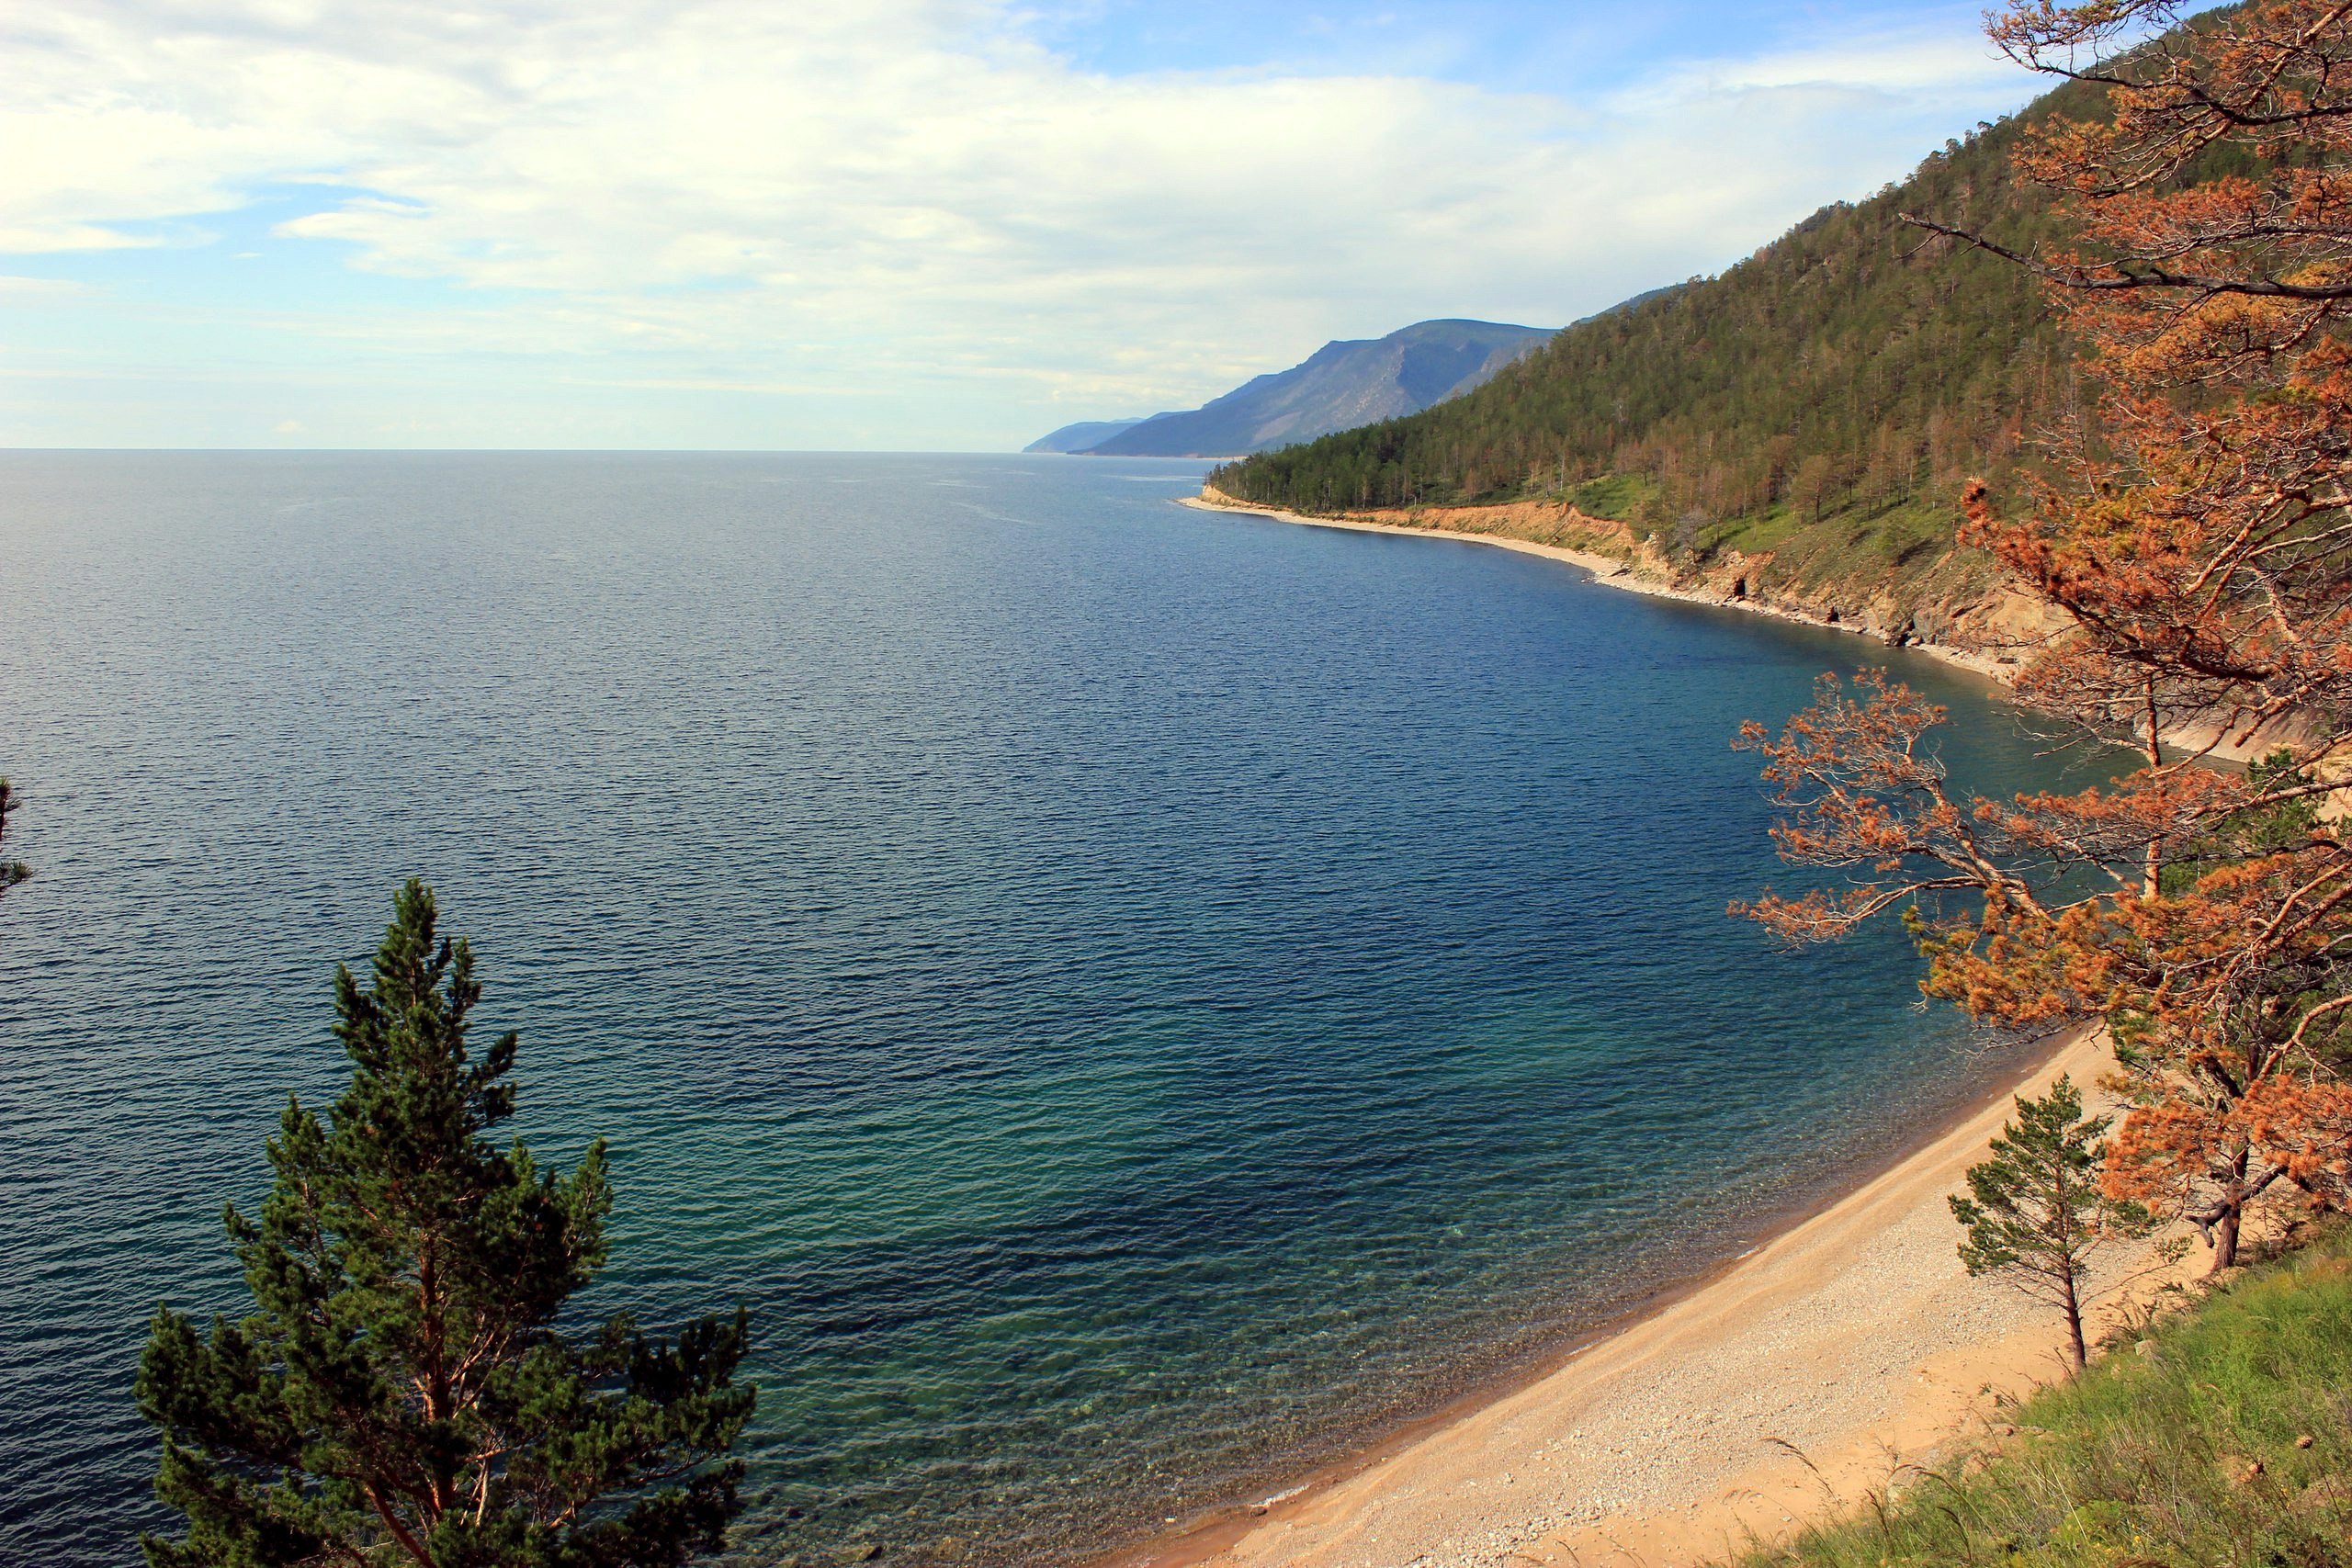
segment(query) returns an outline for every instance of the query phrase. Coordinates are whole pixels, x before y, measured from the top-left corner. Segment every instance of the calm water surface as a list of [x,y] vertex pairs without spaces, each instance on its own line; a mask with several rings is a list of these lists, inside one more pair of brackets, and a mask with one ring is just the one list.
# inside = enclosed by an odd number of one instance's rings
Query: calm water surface
[[[1915,1010],[1912,961],[1894,934],[1803,959],[1778,955],[1722,908],[1775,876],[1753,761],[1725,745],[1739,718],[1785,715],[1820,671],[1887,656],[1859,640],[1597,589],[1560,565],[1480,547],[1313,530],[1177,509],[1198,464],[946,457],[7,455],[0,460],[0,762],[28,795],[17,851],[40,872],[0,908],[0,1550],[7,1562],[124,1564],[156,1514],[129,1379],[153,1304],[232,1308],[239,1298],[218,1210],[264,1190],[261,1146],[288,1090],[326,1100],[345,1069],[328,1032],[331,965],[372,949],[401,878],[425,874],[485,960],[485,1028],[522,1027],[523,1132],[563,1156],[602,1130],[617,1156],[616,1263],[591,1305],[639,1304],[651,1323],[744,1300],[759,1333],[747,1562],[879,1545],[888,1562],[1043,1562],[1260,1484],[1549,1344],[1716,1256],[1956,1103],[1983,1076],[1948,1020]],[[2055,777],[1973,685],[1897,655],[1899,672],[1955,704],[1954,769],[1995,788]]]

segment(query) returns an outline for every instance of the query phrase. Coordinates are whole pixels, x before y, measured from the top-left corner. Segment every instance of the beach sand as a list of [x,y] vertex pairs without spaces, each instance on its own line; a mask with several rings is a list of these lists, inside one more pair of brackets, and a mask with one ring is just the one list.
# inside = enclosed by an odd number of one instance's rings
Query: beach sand
[[[1478,543],[1555,559],[1584,569],[1600,585],[1648,596],[1775,618],[1820,630],[1840,632],[1885,641],[1859,622],[1833,623],[1755,599],[1733,599],[1710,590],[1676,587],[1612,557],[1498,534],[1390,525],[1352,518],[1316,516],[1235,501],[1219,493],[1176,498],[1177,503],[1195,510],[1256,516],[1294,525]],[[2262,729],[2235,735],[2211,725],[2179,728],[2165,732],[2166,745],[2211,761],[2243,764],[2263,756],[2282,743],[2301,743],[2308,738],[2291,722],[2275,722]],[[2020,668],[2015,649],[2007,658],[1928,640],[1912,639],[1901,646],[2007,688],[2016,682]]]
[[[1956,1257],[1958,1228],[1945,1202],[2013,1110],[2005,1094],[1856,1191],[1753,1251],[1678,1301],[1583,1349],[1545,1375],[1309,1483],[1294,1495],[1114,1559],[1129,1568],[1246,1564],[1252,1568],[1464,1568],[1551,1562],[1593,1568],[1665,1568],[1718,1559],[1747,1539],[1781,1536],[1825,1508],[1852,1506],[1898,1471],[1996,1419],[1996,1400],[2063,1377],[2062,1330],[2053,1313],[1996,1280],[1970,1280]],[[2016,1089],[2037,1095],[2064,1070],[2087,1087],[2109,1064],[2102,1041],[2086,1030],[2070,1037]],[[2109,1266],[2129,1269],[2146,1254],[2138,1248]]]
[[[1404,526],[1350,518],[1322,517],[1201,495],[1176,498],[1178,504],[1202,511],[1252,515],[1295,525],[1427,538],[1453,539],[1493,546],[1585,568],[1602,585],[1653,597],[1768,616],[1822,630],[1873,637],[1860,623],[1834,624],[1775,605],[1747,599],[1730,599],[1711,591],[1678,588],[1635,570],[1625,562],[1605,555],[1498,534]],[[1931,642],[1913,640],[1903,646],[2004,685],[2015,680],[2016,665],[1983,653]]]
[[[1447,1568],[1554,1563],[1588,1568],[1666,1568],[1722,1559],[1748,1540],[1781,1538],[1826,1510],[1853,1506],[1911,1465],[1996,1421],[1998,1401],[2064,1377],[2063,1330],[2053,1312],[1996,1280],[1970,1280],[1956,1256],[1959,1231],[1945,1202],[2013,1111],[2004,1092],[1875,1178],[1637,1321],[1596,1339],[1548,1371],[1489,1398],[1476,1399],[1282,1495],[1109,1559],[1102,1568]],[[1804,621],[1785,612],[1670,589],[1605,556],[1504,536],[1411,528],[1186,498],[1182,504],[1322,527],[1468,539],[1582,566],[1606,585]],[[2012,1092],[2036,1095],[2065,1071],[2090,1097],[2111,1061],[2100,1036],[2086,1028],[2047,1048]],[[1962,649],[1920,649],[1997,680],[2005,669]],[[2135,1273],[2149,1254],[2145,1247],[2109,1256],[2108,1272]]]

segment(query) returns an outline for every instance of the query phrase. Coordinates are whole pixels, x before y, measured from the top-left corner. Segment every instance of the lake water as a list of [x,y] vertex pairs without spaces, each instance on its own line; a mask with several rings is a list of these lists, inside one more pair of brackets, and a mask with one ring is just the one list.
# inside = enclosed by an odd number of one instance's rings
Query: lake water
[[289,1089],[326,1101],[345,1070],[329,1032],[332,964],[371,950],[401,879],[424,874],[482,955],[484,1030],[523,1029],[521,1131],[563,1157],[602,1131],[616,1155],[616,1263],[589,1305],[637,1304],[650,1325],[745,1301],[758,1334],[745,1560],[827,1562],[868,1540],[891,1562],[1046,1563],[1264,1484],[1547,1347],[1738,1245],[1980,1090],[1987,1067],[1947,1017],[1916,1008],[1915,962],[1893,931],[1829,953],[1786,957],[1723,907],[1776,877],[1754,759],[1726,746],[1741,717],[1785,716],[1821,670],[1884,661],[1954,704],[1954,771],[1995,788],[2057,776],[1976,683],[1854,638],[1599,589],[1561,565],[1478,546],[1341,533],[1178,509],[1200,464],[1020,457],[14,454],[0,459],[0,763],[28,797],[10,846],[40,874],[0,903],[0,1550],[7,1562],[125,1564],[157,1515],[129,1380],[153,1305],[234,1309],[240,1295],[218,1212],[264,1190],[263,1144]]

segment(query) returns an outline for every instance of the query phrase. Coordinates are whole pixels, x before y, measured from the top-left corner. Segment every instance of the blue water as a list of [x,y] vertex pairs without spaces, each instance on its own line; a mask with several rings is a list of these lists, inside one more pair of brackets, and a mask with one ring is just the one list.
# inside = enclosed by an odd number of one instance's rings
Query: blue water
[[878,457],[18,455],[0,458],[0,762],[29,799],[10,847],[40,874],[0,903],[0,1550],[8,1562],[122,1564],[156,1515],[128,1380],[153,1304],[234,1308],[239,1295],[217,1213],[263,1190],[262,1145],[288,1090],[330,1099],[343,1067],[327,1031],[332,964],[371,949],[399,881],[424,874],[483,956],[486,1026],[523,1028],[523,1132],[559,1156],[604,1131],[617,1156],[616,1262],[590,1305],[639,1304],[653,1324],[744,1300],[759,1334],[747,1561],[876,1543],[890,1562],[1046,1562],[1260,1486],[1553,1344],[1750,1237],[1981,1088],[1985,1064],[1914,999],[1914,962],[1894,934],[1793,959],[1722,912],[1776,876],[1753,761],[1725,744],[1739,718],[1785,715],[1821,670],[1882,660],[1955,705],[1954,769],[1985,786],[2051,782],[2054,766],[1970,683],[1852,638],[1608,592],[1555,564],[1473,545],[1345,534],[1180,510],[1198,465],[1114,460]]

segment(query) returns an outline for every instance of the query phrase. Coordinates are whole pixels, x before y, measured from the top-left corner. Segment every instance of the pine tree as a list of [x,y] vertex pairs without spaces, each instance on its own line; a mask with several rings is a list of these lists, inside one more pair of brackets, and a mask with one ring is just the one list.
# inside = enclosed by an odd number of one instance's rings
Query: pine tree
[[[31,877],[31,868],[20,862],[0,859],[0,894]],[[21,797],[12,790],[6,777],[0,774],[0,839],[5,839],[7,818],[17,810],[21,804]]]
[[231,1208],[225,1215],[256,1311],[200,1334],[187,1316],[160,1308],[136,1380],[141,1413],[163,1433],[157,1495],[187,1518],[185,1540],[144,1539],[152,1568],[254,1568],[332,1562],[408,1568],[671,1568],[722,1543],[742,1468],[725,1457],[752,1409],[754,1389],[731,1381],[745,1344],[744,1314],[694,1322],[672,1344],[642,1337],[627,1313],[575,1336],[558,1325],[567,1302],[604,1264],[611,1195],[601,1139],[570,1175],[541,1170],[520,1142],[503,1152],[484,1135],[512,1113],[517,1035],[508,1032],[478,1055],[467,1048],[468,1016],[481,993],[468,944],[436,938],[434,895],[416,880],[402,890],[367,988],[338,966],[336,1032],[354,1066],[350,1084],[325,1122],[291,1099],[267,1152],[276,1178],[256,1223]]
[[2081,1097],[2068,1077],[2063,1076],[2043,1099],[2015,1100],[2018,1115],[1991,1145],[1992,1157],[1966,1171],[1971,1195],[1949,1198],[1951,1212],[1966,1232],[1958,1251],[1970,1275],[2000,1274],[2029,1293],[2059,1306],[2064,1315],[2072,1360],[2079,1370],[2087,1360],[2082,1316],[2089,1259],[2104,1244],[2122,1236],[2145,1235],[2150,1224],[2145,1210],[2104,1197],[2098,1179],[2110,1117],[2085,1117]]
[[[1780,732],[1747,731],[1790,812],[1778,841],[1792,863],[1860,874],[1797,898],[1769,895],[1741,908],[1792,941],[1831,940],[1881,913],[1916,909],[1930,964],[1924,989],[1990,1023],[2038,1032],[2092,1019],[2108,1026],[2127,1102],[2102,1178],[2106,1191],[2177,1213],[2206,1235],[2216,1271],[2234,1266],[2250,1208],[2274,1189],[2293,1188],[2313,1210],[2352,1213],[2352,835],[2325,808],[2352,752],[2352,11],[2325,0],[2255,0],[2201,10],[2175,0],[2015,0],[1990,25],[1996,48],[2090,97],[2021,128],[2016,166],[2073,233],[2019,245],[1987,231],[1959,205],[1906,222],[2035,282],[2081,355],[2077,389],[2043,426],[2034,464],[1965,489],[1963,541],[1984,551],[2055,626],[2018,671],[2014,694],[2072,744],[2130,744],[2143,765],[2092,787],[1985,800],[1951,789],[1931,735],[1941,711],[1880,674],[1849,697],[1833,682]],[[2282,750],[2244,774],[2209,766],[2213,749],[2259,743]]]

